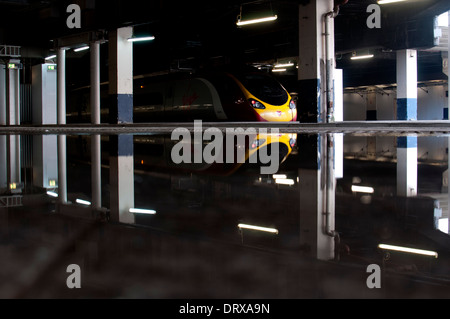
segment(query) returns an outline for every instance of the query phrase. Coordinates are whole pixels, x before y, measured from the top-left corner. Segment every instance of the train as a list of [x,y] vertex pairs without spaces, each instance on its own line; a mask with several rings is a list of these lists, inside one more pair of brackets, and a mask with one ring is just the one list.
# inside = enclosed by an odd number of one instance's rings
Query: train
[[[134,101],[133,119],[134,123],[159,122],[181,122],[197,120],[212,121],[251,122],[255,121],[278,122],[288,122],[297,120],[297,107],[296,102],[283,85],[270,75],[254,68],[240,68],[240,69],[200,72],[194,74],[184,73],[168,74],[163,76],[151,77],[140,76],[135,78],[134,93],[133,97]],[[68,122],[73,123],[89,122],[89,86],[83,89],[72,92],[72,103],[68,103]],[[107,90],[102,90],[102,122],[109,122],[108,115]],[[106,85],[102,88],[107,89]]]

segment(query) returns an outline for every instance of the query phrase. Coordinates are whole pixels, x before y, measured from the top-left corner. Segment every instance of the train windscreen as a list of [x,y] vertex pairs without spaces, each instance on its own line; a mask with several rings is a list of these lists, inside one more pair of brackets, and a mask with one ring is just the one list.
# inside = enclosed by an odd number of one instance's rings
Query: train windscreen
[[278,81],[268,75],[248,73],[248,74],[239,75],[239,79],[249,92],[262,101],[272,105],[280,106],[286,103],[288,99],[288,95],[286,91]]

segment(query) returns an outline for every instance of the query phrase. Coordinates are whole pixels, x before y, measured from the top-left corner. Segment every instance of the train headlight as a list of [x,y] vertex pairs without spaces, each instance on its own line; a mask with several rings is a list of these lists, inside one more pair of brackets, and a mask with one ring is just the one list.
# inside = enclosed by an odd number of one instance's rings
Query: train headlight
[[264,139],[255,139],[250,146],[250,147],[252,150],[257,148],[265,143],[267,141]]
[[266,109],[266,107],[260,102],[253,99],[249,99],[249,101],[253,107],[253,108],[258,109]]
[[292,100],[291,99],[289,106],[290,109],[296,109],[296,103]]

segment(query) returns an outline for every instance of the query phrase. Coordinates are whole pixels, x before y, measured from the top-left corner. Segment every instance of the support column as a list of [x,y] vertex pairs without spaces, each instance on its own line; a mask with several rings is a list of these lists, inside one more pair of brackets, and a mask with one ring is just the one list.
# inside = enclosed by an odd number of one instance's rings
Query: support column
[[[367,93],[366,102],[366,120],[369,121],[376,121],[377,119],[376,94],[377,95],[376,91],[373,89],[369,89]],[[367,156],[372,159],[376,159],[376,150],[377,146],[376,141],[377,136],[370,136],[368,137],[367,138]]]
[[[133,48],[132,43],[127,40],[133,36],[133,27],[125,27],[109,33],[109,88],[110,102],[109,111],[111,124],[129,123],[133,123]],[[134,156],[133,135],[110,136],[111,151],[110,158],[110,211],[112,220],[124,223],[134,223],[134,215],[129,213],[129,209],[134,207]]]
[[[90,80],[91,84],[91,97],[90,101],[91,111],[91,123],[96,125],[101,123],[100,102],[100,46],[99,42],[93,42],[90,46],[90,72],[91,76]],[[91,135],[91,170],[92,204],[92,209],[98,209],[102,207],[101,194],[101,140],[100,135]]]
[[[300,136],[298,142],[303,148],[300,156],[299,171],[300,225],[299,233],[302,250],[312,257],[322,260],[334,259],[334,187],[335,181],[333,172],[333,136],[326,136],[312,135],[310,136]],[[305,123],[320,123],[331,119],[326,117],[329,115],[327,101],[328,92],[326,84],[332,82],[326,75],[326,70],[334,69],[334,63],[327,63],[327,58],[334,60],[334,53],[330,56],[329,51],[334,51],[334,32],[333,23],[326,24],[326,14],[332,12],[334,3],[332,0],[312,1],[305,5],[299,5],[299,63],[298,84],[299,96],[298,100],[302,102],[299,112],[299,121]],[[329,46],[324,46],[327,32],[330,39]],[[330,76],[332,81],[333,76],[332,71]]]
[[[401,50],[397,52],[397,120],[407,120],[405,121],[417,120],[417,50]],[[411,137],[399,137],[397,140],[397,196],[413,196],[417,195],[417,137]]]
[[[7,189],[7,137],[4,135],[0,135],[0,192]],[[6,100],[6,72],[4,64],[0,64],[0,125],[7,125],[7,118],[6,113],[7,115]]]
[[[66,84],[65,65],[66,53],[64,48],[59,48],[57,52],[57,121],[58,125],[66,125]],[[67,204],[67,161],[66,138],[64,135],[59,135],[57,143],[58,151],[58,202],[61,204]]]
[[[7,125],[20,125],[20,75],[18,67],[13,68],[8,68],[6,71],[6,95],[7,117]],[[8,172],[7,184],[10,185],[14,183],[18,185],[21,184],[21,168],[20,145],[20,136],[16,135],[12,135],[7,138],[7,150]],[[18,65],[21,61],[10,60],[10,63]]]
[[[450,235],[450,136],[448,139],[448,171],[448,178],[447,180],[449,184],[448,185],[448,216],[447,214],[448,220],[448,232]],[[450,91],[450,63],[447,63],[448,70],[447,75],[448,73],[448,86],[447,91]],[[449,35],[448,46],[448,61],[450,61],[450,37]],[[448,29],[450,33],[450,9],[448,12]],[[448,107],[449,113],[450,111],[450,97],[448,97]],[[450,113],[449,114],[449,121],[450,119]]]

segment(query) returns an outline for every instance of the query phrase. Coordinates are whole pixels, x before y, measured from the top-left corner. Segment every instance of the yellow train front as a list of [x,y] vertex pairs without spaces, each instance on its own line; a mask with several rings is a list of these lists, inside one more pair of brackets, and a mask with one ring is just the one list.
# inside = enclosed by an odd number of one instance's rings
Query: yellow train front
[[255,70],[246,70],[244,71],[228,71],[201,73],[191,76],[178,75],[179,78],[167,78],[163,81],[152,79],[145,83],[138,83],[134,97],[134,122],[177,121],[191,121],[195,120],[214,121],[248,122],[259,121],[280,122],[297,121],[297,115],[296,104],[285,88],[275,79],[269,75]]

